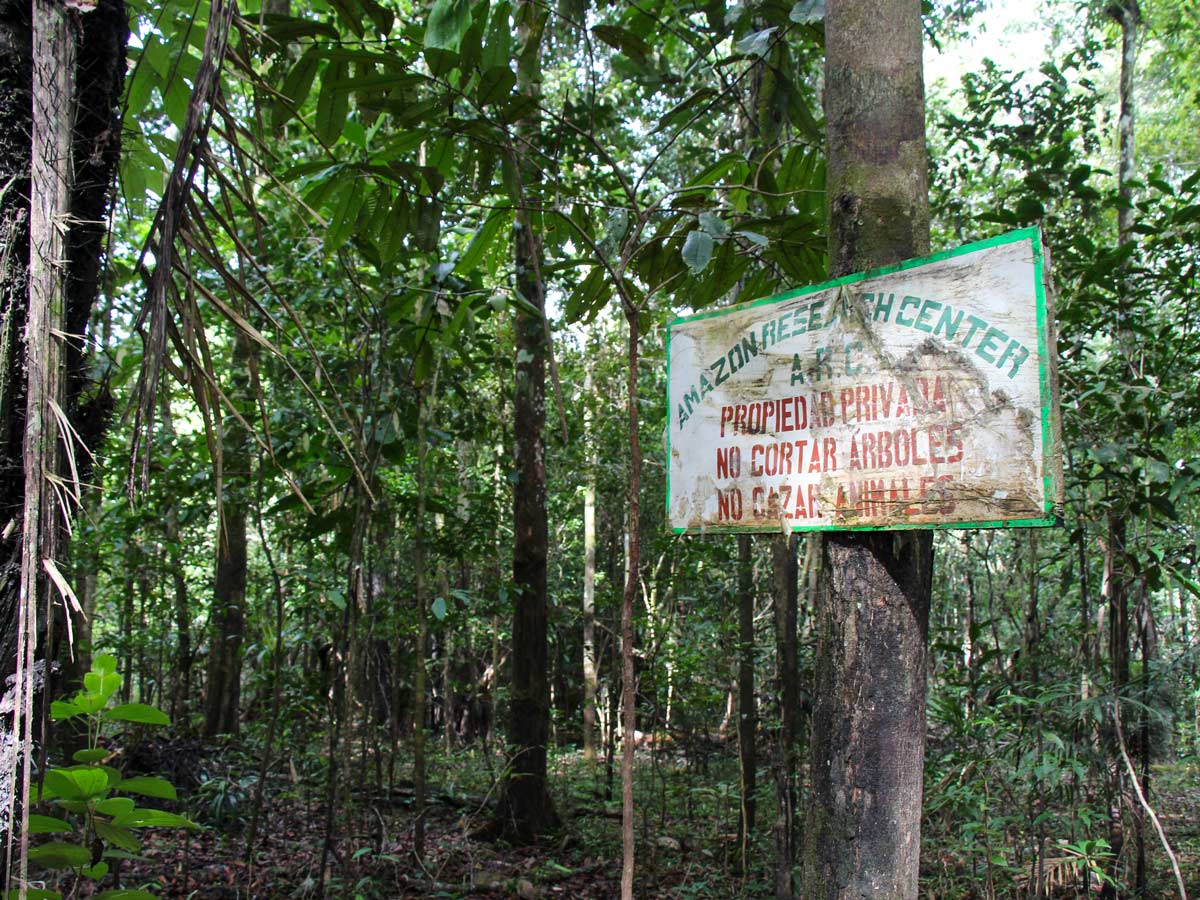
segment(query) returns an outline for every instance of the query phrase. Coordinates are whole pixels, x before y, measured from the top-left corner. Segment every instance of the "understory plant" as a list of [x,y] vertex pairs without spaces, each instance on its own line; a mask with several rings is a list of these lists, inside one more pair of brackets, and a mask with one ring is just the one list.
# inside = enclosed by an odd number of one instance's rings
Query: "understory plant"
[[[64,892],[74,897],[88,880],[101,881],[110,871],[110,860],[135,858],[142,846],[136,830],[149,827],[197,828],[193,822],[178,814],[139,804],[141,798],[176,801],[176,789],[163,777],[139,775],[127,777],[109,763],[115,754],[103,744],[114,723],[142,726],[168,726],[171,720],[154,706],[142,703],[112,703],[123,683],[115,657],[105,654],[96,657],[82,687],[72,698],[51,703],[51,718],[58,722],[75,721],[86,736],[86,746],[72,754],[73,765],[48,766],[33,797],[41,809],[51,808],[54,814],[30,813],[28,833],[53,837],[29,849],[28,861],[47,872],[47,879],[38,886],[27,886],[25,896],[32,900],[62,900]],[[154,895],[145,890],[113,887],[94,895],[94,900],[153,900]],[[7,893],[10,899],[21,895],[15,888]]]

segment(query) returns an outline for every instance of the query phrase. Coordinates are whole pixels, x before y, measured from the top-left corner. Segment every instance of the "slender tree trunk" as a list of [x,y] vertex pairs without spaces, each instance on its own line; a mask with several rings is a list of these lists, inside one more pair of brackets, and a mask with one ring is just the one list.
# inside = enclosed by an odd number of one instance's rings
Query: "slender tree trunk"
[[414,661],[415,666],[412,731],[414,803],[414,853],[418,860],[423,862],[425,854],[426,782],[426,709],[428,636],[425,520],[426,515],[427,465],[426,431],[428,423],[430,399],[424,385],[419,394],[417,449],[417,504],[413,554],[415,607],[417,627]]
[[[926,653],[932,574],[932,539],[928,530],[869,534],[833,533],[824,542],[816,614],[819,638],[812,731],[812,799],[805,837],[803,896],[808,900],[911,899],[917,897],[925,728]],[[920,5],[916,0],[829,0],[826,7],[826,105],[831,274],[837,277],[928,253],[929,224]]]
[[[518,307],[515,317],[516,353],[514,403],[515,468],[513,581],[516,593],[512,634],[512,684],[508,735],[512,753],[497,822],[508,839],[527,844],[558,825],[558,818],[549,794],[546,777],[549,718],[547,562],[548,538],[544,433],[547,332],[544,319],[545,287],[541,274],[541,235],[534,231],[535,219],[529,204],[538,202],[540,171],[528,148],[539,146],[541,122],[536,112],[531,112],[517,123],[518,143],[514,156],[521,187],[514,228],[516,290],[533,311]],[[535,101],[540,97],[542,36],[548,16],[545,8],[530,0],[518,0],[513,8],[518,40],[517,91]]]
[[594,442],[592,415],[589,406],[592,390],[592,366],[588,361],[583,388],[585,408],[584,417],[584,437],[588,462],[584,496],[584,544],[583,623],[583,669],[584,691],[583,716],[583,755],[586,762],[593,764],[597,761],[596,738],[596,724],[597,668],[595,635],[596,507],[597,458]]
[[627,391],[626,397],[629,434],[630,467],[627,495],[627,518],[628,536],[626,560],[626,572],[621,611],[622,701],[622,859],[621,900],[633,900],[635,858],[634,835],[633,776],[636,718],[636,695],[633,616],[640,562],[640,500],[642,463],[640,445],[637,392],[638,384],[639,328],[638,310],[626,302],[625,313],[628,326]]
[[752,559],[752,535],[739,533],[737,540],[738,550],[738,720],[737,726],[740,774],[740,810],[738,828],[738,839],[740,871],[744,873],[749,870],[750,843],[756,820],[757,760],[756,746],[757,718],[754,676],[755,641],[754,636],[754,593]]
[[798,570],[797,557],[798,537],[793,534],[789,536],[777,535],[772,540],[773,570],[774,575],[773,598],[776,640],[777,690],[780,713],[780,726],[775,749],[775,773],[777,808],[775,831],[775,900],[790,900],[793,896],[793,871],[796,855],[796,795],[799,729],[799,689],[797,632],[798,618]]

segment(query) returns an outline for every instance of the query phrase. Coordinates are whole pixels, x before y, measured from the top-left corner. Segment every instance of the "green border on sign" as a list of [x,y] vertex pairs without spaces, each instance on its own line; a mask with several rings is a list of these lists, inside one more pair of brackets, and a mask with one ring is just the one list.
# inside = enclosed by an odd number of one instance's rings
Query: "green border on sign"
[[[669,523],[671,502],[671,421],[670,400],[671,330],[679,324],[718,317],[756,307],[769,305],[954,258],[993,247],[1029,241],[1034,265],[1036,320],[1038,348],[1043,460],[1044,517],[1038,518],[969,522],[934,523],[902,523],[883,525],[794,525],[789,532],[850,531],[862,532],[908,530],[1047,527],[1061,524],[1055,508],[1060,499],[1061,468],[1056,463],[1060,449],[1054,413],[1056,397],[1052,396],[1051,373],[1054,361],[1050,354],[1056,349],[1049,346],[1049,322],[1046,289],[1045,259],[1040,227],[1032,226],[922,257],[758,299],[672,319],[667,325],[665,348],[667,360],[667,467],[666,514]],[[778,533],[782,530],[775,522],[761,525],[711,528],[670,527],[674,534]]]

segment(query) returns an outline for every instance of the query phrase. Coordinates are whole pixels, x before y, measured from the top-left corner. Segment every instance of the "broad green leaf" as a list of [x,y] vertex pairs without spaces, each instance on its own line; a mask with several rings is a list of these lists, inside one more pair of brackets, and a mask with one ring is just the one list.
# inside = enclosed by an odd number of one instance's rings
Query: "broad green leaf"
[[51,719],[55,721],[67,719],[83,714],[83,710],[75,703],[71,701],[63,701],[57,700],[52,702],[50,711]]
[[136,808],[133,800],[125,797],[110,797],[101,801],[96,804],[96,811],[115,818],[133,812]]
[[295,63],[289,71],[282,85],[281,92],[288,102],[276,101],[271,109],[273,127],[279,128],[291,118],[295,111],[302,106],[310,91],[319,67],[320,57],[316,47],[309,47]]
[[76,829],[69,823],[56,817],[37,814],[29,814],[29,833],[34,834],[61,833],[72,833]]
[[314,128],[319,139],[327,146],[332,146],[339,138],[343,130],[349,110],[349,92],[336,84],[346,79],[349,69],[349,63],[344,60],[333,60],[328,65],[324,73],[318,99]]
[[714,244],[712,236],[701,230],[694,230],[688,234],[682,249],[682,257],[684,261],[694,274],[699,274],[708,266],[713,254]]
[[44,780],[47,789],[53,791],[54,795],[69,800],[86,800],[101,796],[107,792],[109,785],[108,773],[102,768],[87,766],[67,768],[55,768],[47,771]]
[[91,854],[88,849],[79,845],[62,842],[51,842],[31,848],[28,852],[29,860],[43,867],[52,869],[77,868],[88,865],[91,859]]
[[459,51],[463,39],[472,22],[470,0],[434,0],[427,22],[424,43],[426,49],[438,49],[455,53]]
[[117,789],[123,792],[134,793],[161,799],[174,800],[178,799],[176,790],[170,782],[163,778],[155,776],[137,776],[132,778],[123,779],[116,785]]
[[728,235],[729,231],[728,225],[713,213],[705,212],[698,215],[698,223],[701,229],[716,239],[722,238]]
[[439,621],[444,621],[447,614],[447,605],[444,597],[437,597],[433,602],[431,606],[431,610],[435,618]]
[[112,823],[95,819],[93,825],[98,836],[106,842],[129,852],[136,853],[140,851],[141,844],[131,831],[122,826],[113,825]]
[[91,748],[75,751],[71,758],[76,762],[84,764],[99,762],[107,757],[110,751],[103,748]]
[[167,827],[196,829],[200,826],[183,816],[165,811],[151,809],[137,808],[114,819],[113,824],[129,828],[142,827]]
[[128,703],[119,705],[103,712],[103,717],[107,719],[145,724],[170,726],[170,718],[153,706],[141,703]]
[[511,3],[507,0],[502,0],[493,6],[486,39],[481,54],[481,68],[486,71],[502,67],[507,70],[511,60],[513,29],[510,19]]

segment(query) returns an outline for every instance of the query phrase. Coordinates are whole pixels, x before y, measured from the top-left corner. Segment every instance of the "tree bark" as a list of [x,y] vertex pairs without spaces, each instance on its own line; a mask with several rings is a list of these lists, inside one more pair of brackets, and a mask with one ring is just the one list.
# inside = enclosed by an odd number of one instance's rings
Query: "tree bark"
[[[811,900],[917,897],[925,726],[926,651],[932,574],[932,539],[929,531],[831,535],[824,540],[816,613],[819,640],[812,726],[812,800],[805,838],[803,896]],[[928,253],[929,223],[920,5],[916,0],[829,0],[826,9],[827,196],[830,202],[830,273],[836,277]]]
[[[232,416],[225,420],[220,471],[221,499],[218,529],[204,731],[206,738],[222,734],[237,734],[240,726],[240,688],[246,608],[248,487],[250,483],[249,435]],[[232,361],[233,395],[241,401],[248,395],[250,356],[254,352],[249,338],[239,330],[235,333]]]
[[[112,404],[106,385],[89,385],[83,339],[97,295],[108,205],[120,149],[117,109],[125,76],[124,54],[128,33],[124,0],[99,0],[94,10],[74,13],[77,29],[72,79],[76,87],[68,109],[63,110],[71,135],[68,192],[66,231],[62,244],[66,261],[64,302],[59,330],[71,336],[61,343],[64,362],[62,407],[83,444],[93,450],[100,441]],[[27,0],[0,0],[0,532],[20,519],[25,489],[22,441],[26,426],[26,365],[21,342],[27,326],[29,278],[33,47],[31,5]],[[0,679],[15,671],[17,607],[20,560],[20,527],[0,536]],[[88,481],[92,470],[87,453],[76,453],[81,483]]]
[[[519,143],[514,160],[521,186],[514,226],[514,248],[517,293],[534,309],[516,308],[515,321],[514,457],[517,476],[514,492],[514,549],[513,578],[516,595],[513,619],[512,683],[508,737],[511,748],[510,770],[503,791],[497,820],[502,832],[512,842],[529,843],[559,824],[545,781],[549,733],[547,558],[548,538],[544,434],[547,343],[545,321],[545,287],[541,275],[541,236],[535,232],[535,217],[530,205],[538,196],[539,168],[529,157],[529,146],[538,146],[541,122],[535,110],[517,123]],[[518,42],[517,92],[536,100],[540,97],[542,36],[547,18],[546,10],[530,0],[519,0],[514,5]]]

